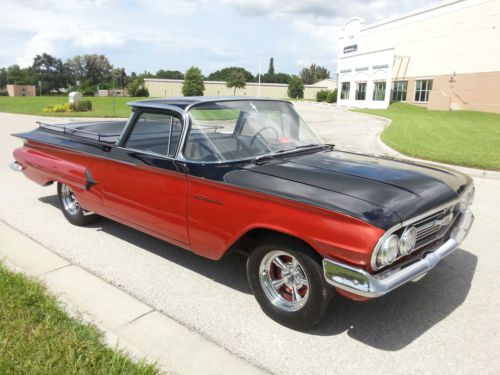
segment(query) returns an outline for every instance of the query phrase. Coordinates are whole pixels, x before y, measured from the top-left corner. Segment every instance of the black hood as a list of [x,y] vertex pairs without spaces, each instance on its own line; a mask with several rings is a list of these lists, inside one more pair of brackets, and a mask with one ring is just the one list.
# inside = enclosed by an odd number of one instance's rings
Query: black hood
[[453,170],[429,165],[400,161],[387,158],[337,151],[327,151],[275,159],[271,162],[259,165],[253,164],[245,166],[242,170],[229,172],[224,179],[229,183],[270,193],[336,210],[364,220],[384,229],[457,198],[471,181],[469,177]]

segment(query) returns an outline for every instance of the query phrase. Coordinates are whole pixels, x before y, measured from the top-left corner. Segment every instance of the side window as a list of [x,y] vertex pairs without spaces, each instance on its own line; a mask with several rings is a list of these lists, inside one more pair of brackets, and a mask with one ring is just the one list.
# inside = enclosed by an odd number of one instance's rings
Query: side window
[[138,116],[127,141],[125,147],[152,152],[163,155],[174,157],[180,140],[182,127],[182,123],[177,117],[167,114],[149,113],[143,112]]

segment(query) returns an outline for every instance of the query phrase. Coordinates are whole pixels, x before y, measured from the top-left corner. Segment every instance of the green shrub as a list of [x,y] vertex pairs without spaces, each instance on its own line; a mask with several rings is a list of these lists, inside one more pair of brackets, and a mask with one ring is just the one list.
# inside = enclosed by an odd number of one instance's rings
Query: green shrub
[[186,71],[183,85],[182,90],[182,94],[185,96],[202,96],[205,89],[204,84],[203,77],[202,73],[200,69],[195,67],[191,67]]
[[75,90],[71,90],[74,91],[78,91],[83,94],[81,95],[88,96],[94,96],[96,92],[96,90],[94,86],[84,84]]
[[72,107],[69,103],[66,103],[62,104],[50,105],[42,109],[43,112],[47,112],[51,113],[56,112],[71,112],[73,111]]
[[79,102],[78,102],[73,106],[73,110],[76,112],[81,112],[92,111],[92,102],[88,100],[84,100]]
[[303,98],[304,94],[304,85],[300,77],[294,76],[289,80],[288,91],[288,97],[296,99]]
[[329,92],[329,90],[321,90],[317,92],[316,97],[317,102],[325,102],[327,99]]
[[329,91],[328,96],[327,94],[326,102],[331,103],[336,103],[337,99],[337,90],[332,90],[334,91]]
[[134,96],[139,97],[149,97],[149,92],[147,88],[146,87],[142,87],[137,89]]
[[145,97],[149,96],[149,94],[148,90],[145,86],[144,78],[142,76],[131,81],[127,86],[129,95],[133,97]]

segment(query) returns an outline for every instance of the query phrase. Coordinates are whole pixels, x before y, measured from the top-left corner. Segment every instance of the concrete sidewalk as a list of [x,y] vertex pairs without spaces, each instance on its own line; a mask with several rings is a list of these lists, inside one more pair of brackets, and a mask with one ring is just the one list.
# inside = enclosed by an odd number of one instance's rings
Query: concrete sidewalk
[[0,221],[0,258],[10,269],[42,280],[50,292],[57,296],[72,316],[76,316],[99,327],[104,332],[108,345],[124,349],[134,357],[140,358],[145,357],[151,361],[156,361],[162,371],[170,373],[189,374],[263,374],[264,372],[172,319],[80,267],[74,265],[23,234]]

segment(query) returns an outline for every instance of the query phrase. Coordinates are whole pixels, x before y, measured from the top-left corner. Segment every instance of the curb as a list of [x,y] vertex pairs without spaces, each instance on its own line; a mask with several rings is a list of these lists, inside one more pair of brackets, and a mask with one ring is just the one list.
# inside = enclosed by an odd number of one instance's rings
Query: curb
[[95,325],[104,333],[105,342],[108,346],[125,350],[133,358],[143,358],[156,363],[162,372],[188,374],[267,374],[263,370],[210,341],[203,336],[193,331],[93,274],[57,255],[48,249],[4,222],[0,220],[0,259],[11,271],[23,273],[42,281],[49,292],[56,296],[69,315]]

